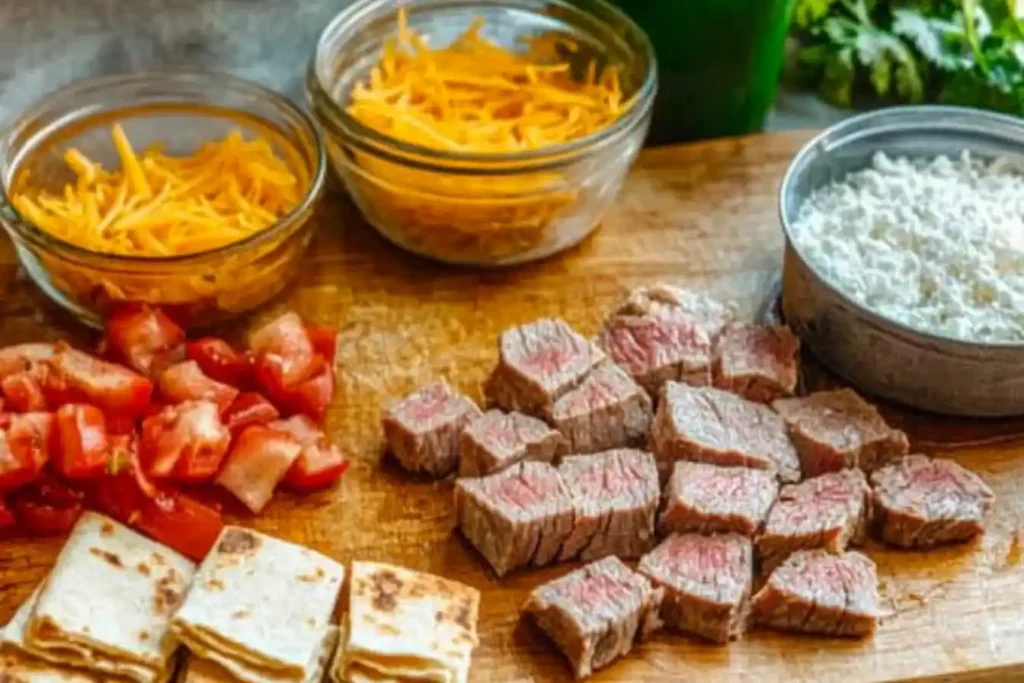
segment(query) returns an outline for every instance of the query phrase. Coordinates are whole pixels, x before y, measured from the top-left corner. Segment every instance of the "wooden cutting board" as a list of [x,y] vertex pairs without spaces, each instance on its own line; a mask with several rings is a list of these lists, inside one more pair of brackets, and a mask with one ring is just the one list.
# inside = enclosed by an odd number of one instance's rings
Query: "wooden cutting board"
[[[338,325],[341,341],[338,393],[328,419],[328,430],[354,463],[338,489],[304,497],[281,494],[259,519],[239,517],[256,528],[306,544],[343,561],[355,558],[390,561],[467,582],[483,591],[480,645],[473,660],[473,681],[567,681],[570,675],[559,654],[532,626],[519,619],[519,608],[530,589],[571,569],[568,564],[496,580],[473,550],[454,532],[450,482],[412,481],[381,457],[380,406],[435,377],[445,377],[480,400],[481,385],[496,359],[495,339],[503,328],[542,316],[561,316],[589,335],[628,287],[667,280],[738,300],[746,316],[757,316],[770,297],[780,269],[782,242],[776,214],[776,191],[788,161],[808,135],[790,132],[645,152],[602,230],[570,253],[528,267],[487,272],[439,266],[399,252],[362,224],[335,189],[320,211],[320,233],[297,284],[274,307],[295,309],[314,323]],[[923,553],[896,552],[871,545],[867,550],[879,565],[885,602],[890,615],[872,641],[842,641],[756,631],[726,648],[706,645],[666,631],[593,679],[600,681],[849,681],[923,678],[955,681],[1020,680],[1024,677],[1024,566],[1020,562],[1019,535],[1024,524],[1024,456],[1012,442],[1022,431],[1020,422],[958,422],[891,409],[888,414],[909,430],[918,447],[945,451],[986,478],[999,497],[987,535],[977,544]],[[0,249],[0,339],[5,343],[82,335],[65,317],[36,312],[39,296],[17,275],[12,250],[5,242]],[[50,568],[61,540],[15,540],[0,541],[0,620],[5,621]]]

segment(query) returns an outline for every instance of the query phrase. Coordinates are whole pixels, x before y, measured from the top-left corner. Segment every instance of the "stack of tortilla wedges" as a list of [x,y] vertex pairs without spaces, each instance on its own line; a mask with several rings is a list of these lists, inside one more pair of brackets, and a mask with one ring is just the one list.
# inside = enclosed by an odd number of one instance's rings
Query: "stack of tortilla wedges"
[[133,681],[140,683],[160,683],[168,680],[175,670],[174,656],[178,643],[170,631],[170,618],[179,605],[193,577],[194,566],[189,560],[101,515],[86,512],[78,522],[49,576],[41,583],[3,631],[3,673],[14,680]]

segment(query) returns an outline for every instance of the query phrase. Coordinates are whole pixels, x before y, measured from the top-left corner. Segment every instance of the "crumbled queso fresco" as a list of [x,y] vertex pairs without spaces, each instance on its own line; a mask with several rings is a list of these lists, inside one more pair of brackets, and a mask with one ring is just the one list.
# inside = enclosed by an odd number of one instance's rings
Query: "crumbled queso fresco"
[[993,342],[1024,341],[1024,176],[1020,165],[1004,159],[986,163],[965,152],[957,160],[943,156],[922,160],[894,159],[876,152],[871,166],[814,192],[800,209],[790,231],[798,249],[815,270],[842,291],[879,314],[913,328],[963,340]]

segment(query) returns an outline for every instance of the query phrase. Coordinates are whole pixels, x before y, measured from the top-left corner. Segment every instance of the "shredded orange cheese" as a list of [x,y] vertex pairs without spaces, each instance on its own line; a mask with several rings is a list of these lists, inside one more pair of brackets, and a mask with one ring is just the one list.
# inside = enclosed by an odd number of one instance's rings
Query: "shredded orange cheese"
[[120,124],[113,125],[112,137],[121,168],[111,172],[73,148],[64,153],[64,161],[77,178],[60,192],[28,188],[15,195],[12,202],[22,215],[40,228],[70,243],[101,253],[156,257],[195,253],[234,243],[270,226],[297,205],[303,191],[300,180],[276,154],[268,141],[262,138],[247,140],[236,130],[222,140],[205,143],[190,157],[169,156],[154,146],[137,156]]
[[596,65],[591,60],[582,74],[574,74],[572,65],[564,61],[549,61],[553,55],[550,46],[538,44],[538,49],[520,53],[507,50],[481,37],[482,20],[476,20],[466,32],[445,48],[433,49],[422,36],[407,26],[404,8],[399,10],[399,35],[385,44],[382,57],[365,80],[354,85],[347,112],[368,126],[402,140],[430,148],[459,152],[504,153],[541,148],[584,137],[611,124],[630,108],[633,99],[624,98],[615,66],[606,67],[598,76]]

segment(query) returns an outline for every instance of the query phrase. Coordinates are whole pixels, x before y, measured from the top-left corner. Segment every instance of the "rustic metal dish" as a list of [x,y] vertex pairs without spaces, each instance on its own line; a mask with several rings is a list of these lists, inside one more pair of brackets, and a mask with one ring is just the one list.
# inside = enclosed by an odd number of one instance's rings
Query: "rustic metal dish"
[[780,188],[779,211],[786,242],[783,273],[782,308],[785,318],[807,347],[824,364],[862,391],[935,413],[982,417],[1024,415],[1024,343],[972,343],[912,329],[871,311],[833,286],[800,254],[791,237],[791,223],[806,197],[815,189],[868,165],[874,152],[881,150],[891,155],[914,157],[958,154],[965,149],[982,158],[1024,155],[1024,122],[1011,117],[959,107],[919,106],[893,108],[854,117],[824,131],[804,146],[791,163]]

